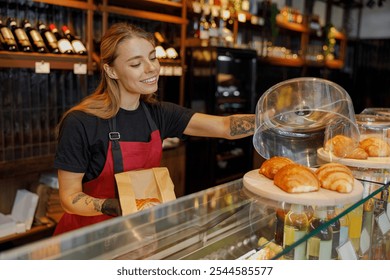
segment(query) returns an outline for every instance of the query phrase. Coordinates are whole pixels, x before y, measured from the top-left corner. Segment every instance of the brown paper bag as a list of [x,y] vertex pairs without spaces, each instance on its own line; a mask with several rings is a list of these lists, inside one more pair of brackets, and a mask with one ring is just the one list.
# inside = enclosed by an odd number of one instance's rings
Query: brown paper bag
[[148,169],[131,171],[115,174],[121,207],[123,216],[144,209],[148,208],[161,203],[176,199],[174,191],[174,185],[170,177],[168,169],[165,167],[160,167]]

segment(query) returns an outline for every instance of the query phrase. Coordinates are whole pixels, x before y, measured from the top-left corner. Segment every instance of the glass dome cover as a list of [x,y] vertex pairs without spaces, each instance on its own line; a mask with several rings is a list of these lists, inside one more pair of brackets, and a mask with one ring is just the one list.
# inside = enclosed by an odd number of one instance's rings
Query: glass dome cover
[[359,130],[357,126],[352,101],[348,94],[340,85],[324,79],[309,77],[303,77],[284,81],[275,85],[266,91],[259,99],[256,108],[256,125],[253,143],[256,150],[261,156],[267,159],[273,156],[286,156],[299,163],[309,166],[317,166],[317,149],[323,146],[327,140],[339,134],[347,136],[359,142]]

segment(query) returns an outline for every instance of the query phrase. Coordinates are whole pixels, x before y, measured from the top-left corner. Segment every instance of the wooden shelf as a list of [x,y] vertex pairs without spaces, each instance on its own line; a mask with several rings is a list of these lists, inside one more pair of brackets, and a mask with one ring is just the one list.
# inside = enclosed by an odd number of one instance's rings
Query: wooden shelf
[[25,232],[21,233],[17,233],[5,236],[0,238],[0,251],[6,250],[42,239],[42,238],[51,237],[55,229],[56,223],[52,223],[45,225],[34,226],[29,230]]
[[8,161],[0,163],[0,178],[5,178],[17,176],[22,176],[28,173],[38,173],[44,170],[49,170],[53,169],[54,161],[54,155],[47,155],[49,156],[44,156],[27,158],[19,160]]
[[264,57],[266,58],[261,58],[261,60],[267,63],[278,66],[284,66],[297,67],[301,67],[305,64],[303,59],[302,58],[290,59],[286,58],[270,57]]
[[135,9],[131,9],[122,7],[107,5],[108,6],[103,5],[99,5],[97,9],[103,12],[104,12],[138,18],[157,21],[162,22],[178,24],[187,24],[187,20],[179,16],[168,15],[166,14],[154,12],[137,10]]
[[337,59],[333,59],[335,60],[326,60],[325,62],[325,66],[332,69],[339,69],[343,68],[344,64],[344,61]]
[[84,1],[69,0],[65,1],[53,0],[33,0],[33,2],[48,4],[59,6],[72,8],[86,10],[96,10],[96,6],[88,1],[82,2]]
[[74,70],[74,64],[82,63],[83,64],[87,64],[88,60],[87,56],[75,55],[49,54],[30,53],[16,52],[11,52],[5,51],[0,53],[0,67],[7,68],[36,68],[36,62],[50,62],[50,69],[55,69]]
[[297,32],[306,33],[310,30],[303,24],[300,24],[296,23],[288,22],[283,19],[281,14],[278,14],[276,17],[276,21],[278,26],[285,29]]

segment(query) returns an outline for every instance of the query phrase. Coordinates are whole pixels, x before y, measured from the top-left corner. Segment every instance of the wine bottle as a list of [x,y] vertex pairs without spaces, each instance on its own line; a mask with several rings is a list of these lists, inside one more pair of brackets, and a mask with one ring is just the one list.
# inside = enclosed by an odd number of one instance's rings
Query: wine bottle
[[[348,215],[346,214],[344,215],[342,215],[339,220],[340,222],[340,231],[339,244],[342,245],[348,241],[349,235],[349,224],[350,224]],[[344,207],[341,205],[339,205],[335,207],[336,216],[344,212]]]
[[[340,220],[335,220],[335,221],[331,223],[332,231],[333,232],[332,245],[331,259],[338,259],[337,247],[339,247],[340,243],[340,229],[341,227]],[[337,216],[336,214],[335,207],[333,206],[329,206],[327,216],[328,220],[332,219]]]
[[76,38],[77,37],[73,35],[70,30],[65,24],[63,27],[62,25],[62,30],[67,39],[71,42],[73,48],[76,54],[82,55],[86,55],[87,53],[86,47],[84,45],[81,41],[80,39]]
[[332,244],[333,232],[331,226],[323,226],[327,221],[327,212],[325,207],[321,206],[317,206],[315,210],[313,218],[309,226],[309,233],[320,228],[321,228],[318,233],[308,239],[307,244],[307,259],[312,260],[330,260],[332,252]]
[[38,20],[37,27],[44,41],[47,48],[48,48],[49,52],[57,54],[61,52],[60,51],[58,47],[58,42],[56,38],[53,33],[49,30],[43,22],[39,21]]
[[213,14],[211,14],[209,26],[209,31],[210,45],[213,46],[217,46],[218,44],[219,36],[218,31],[219,33],[219,29],[217,24],[215,20],[215,18]]
[[[303,205],[293,204],[292,203],[290,211],[286,214],[284,225],[283,246],[285,248],[287,248],[305,236],[308,230],[309,225],[307,215],[305,214]],[[293,259],[302,260],[306,259],[306,242],[302,242],[302,243],[298,245],[283,256],[287,259]]]
[[305,207],[304,205],[304,210],[308,218],[308,222],[310,223],[314,215],[314,210],[312,206],[310,205],[306,205]]
[[285,217],[289,210],[289,205],[288,207],[287,203],[282,203],[284,204],[280,207],[276,209],[275,226],[274,240],[276,244],[283,246],[284,225]]
[[6,43],[4,39],[2,34],[1,33],[0,31],[0,50],[4,50],[5,49],[5,45]]
[[3,24],[2,20],[0,18],[0,30],[1,38],[3,39],[2,42],[4,50],[11,51],[17,51],[17,45],[15,39],[15,38],[12,32],[7,26]]
[[360,240],[362,228],[363,208],[363,207],[364,206],[360,205],[348,213],[349,225],[349,237],[356,252],[358,255],[360,248]]
[[15,38],[18,45],[18,49],[24,52],[32,52],[33,48],[27,35],[24,29],[17,25],[16,19],[11,17],[7,19],[7,24],[11,30]]
[[51,31],[54,35],[55,36],[58,43],[58,47],[60,51],[60,53],[67,54],[74,54],[74,50],[71,43],[70,42],[67,38],[61,35],[55,24],[50,24],[49,27]]
[[200,20],[199,29],[199,37],[201,41],[201,46],[208,46],[209,42],[209,24],[206,18],[206,16],[204,12],[203,12]]
[[23,26],[29,39],[33,46],[35,51],[40,53],[44,53],[48,52],[43,39],[40,33],[33,27],[32,26],[28,19],[24,19],[22,22],[22,26]]

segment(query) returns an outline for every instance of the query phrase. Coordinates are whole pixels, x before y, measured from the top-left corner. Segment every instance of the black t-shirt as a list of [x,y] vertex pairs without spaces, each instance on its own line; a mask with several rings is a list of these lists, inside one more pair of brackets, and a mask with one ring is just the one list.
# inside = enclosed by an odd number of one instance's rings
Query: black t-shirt
[[[55,168],[78,173],[85,173],[83,181],[86,182],[98,177],[103,169],[105,161],[109,142],[108,135],[110,131],[109,126],[109,121],[80,111],[72,111],[65,119],[59,137],[59,141],[54,163]],[[152,104],[146,104],[152,118],[160,132],[162,140],[171,137],[175,137],[184,138],[183,133],[188,123],[195,112],[172,103],[166,102],[157,102]],[[140,105],[136,110],[130,111],[120,109],[116,117],[117,128],[116,130],[120,133],[121,141],[147,142],[150,141],[151,128],[148,123],[143,107]]]

